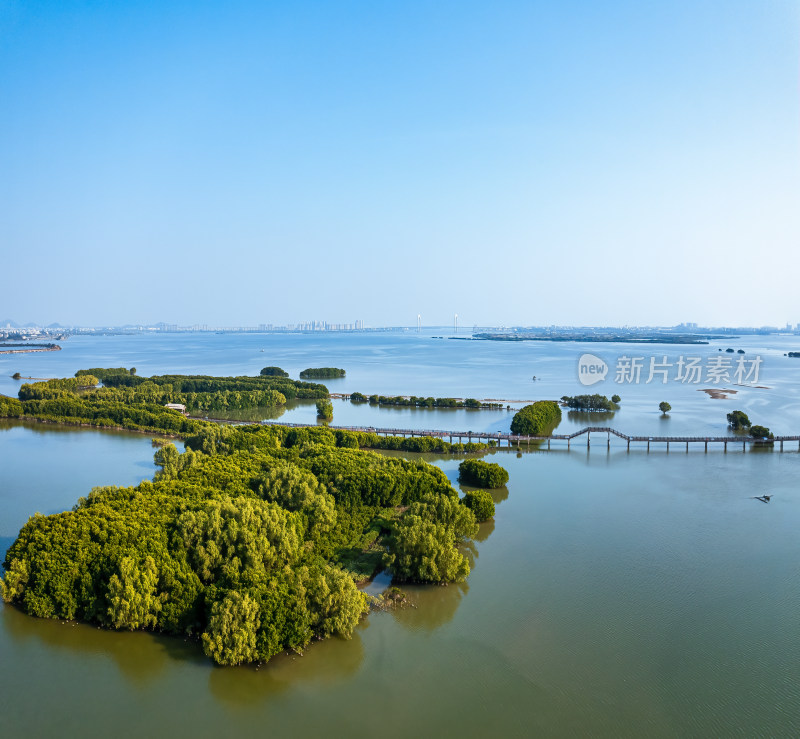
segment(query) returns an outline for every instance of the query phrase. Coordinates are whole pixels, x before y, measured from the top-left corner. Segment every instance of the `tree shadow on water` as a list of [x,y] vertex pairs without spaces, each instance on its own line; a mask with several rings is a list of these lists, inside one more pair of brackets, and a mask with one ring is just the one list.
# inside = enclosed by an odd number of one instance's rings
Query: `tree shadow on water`
[[569,421],[589,426],[604,425],[613,420],[615,416],[615,411],[592,411],[570,410],[567,415]]
[[441,586],[435,585],[401,585],[401,588],[407,592],[411,601],[415,604],[415,608],[399,608],[392,611],[393,615],[399,624],[413,631],[421,630],[431,632],[452,620],[463,598],[469,590],[469,585],[465,582]]
[[475,541],[480,542],[485,542],[495,529],[495,522],[493,518],[487,521],[480,523],[478,532],[474,538]]
[[66,651],[82,657],[90,656],[94,657],[101,656],[110,658],[125,678],[135,685],[145,685],[165,671],[173,660],[184,661],[208,662],[197,642],[145,631],[117,631],[104,629],[84,623],[29,616],[14,606],[4,605],[0,614],[3,629],[18,643],[33,641],[55,651]]
[[367,627],[366,619],[362,621],[352,638],[348,640],[336,637],[312,642],[301,655],[293,652],[283,652],[273,657],[265,664],[234,667],[213,667],[209,673],[209,690],[220,702],[239,709],[247,707],[252,708],[263,702],[283,693],[288,689],[304,684],[325,685],[334,685],[358,672],[364,660],[364,644],[358,632]]

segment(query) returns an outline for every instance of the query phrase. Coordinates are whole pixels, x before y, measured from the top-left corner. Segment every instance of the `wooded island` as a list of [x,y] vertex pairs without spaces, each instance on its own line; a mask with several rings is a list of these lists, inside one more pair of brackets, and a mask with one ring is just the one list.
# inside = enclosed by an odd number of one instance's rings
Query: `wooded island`
[[[302,650],[310,641],[337,634],[348,638],[368,606],[368,597],[355,586],[386,566],[397,579],[433,583],[463,581],[469,573],[469,563],[459,547],[477,534],[476,512],[482,520],[494,513],[484,496],[473,494],[463,503],[442,470],[425,462],[382,456],[358,447],[393,441],[364,434],[319,428],[290,428],[279,426],[225,426],[188,418],[160,406],[161,401],[192,403],[249,402],[259,393],[327,392],[323,385],[305,386],[277,376],[227,378],[171,376],[139,378],[128,370],[82,370],[73,378],[21,386],[20,399],[0,398],[0,415],[158,430],[182,435],[187,449],[182,454],[169,442],[154,453],[160,469],[154,479],[133,487],[96,487],[70,511],[48,516],[34,515],[22,528],[3,561],[2,598],[35,616],[88,622],[115,629],[151,629],[199,638],[207,655],[224,666],[265,660],[286,649]],[[448,451],[485,448],[481,445],[449,445],[441,440],[411,439],[394,442],[435,442]]]

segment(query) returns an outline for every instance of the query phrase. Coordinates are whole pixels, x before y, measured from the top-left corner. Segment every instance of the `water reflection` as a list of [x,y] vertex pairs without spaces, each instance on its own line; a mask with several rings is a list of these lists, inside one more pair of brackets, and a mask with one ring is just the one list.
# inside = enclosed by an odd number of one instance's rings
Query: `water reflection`
[[211,694],[221,702],[237,709],[252,709],[279,694],[303,684],[318,686],[335,685],[357,673],[363,664],[365,651],[360,634],[368,625],[367,620],[362,622],[350,640],[335,637],[319,642],[312,642],[302,655],[294,653],[282,653],[273,657],[266,665],[229,668],[215,667],[209,670],[208,684]]
[[495,529],[495,519],[490,519],[490,520],[480,523],[478,532],[474,539],[475,541],[480,543],[485,542]]
[[5,631],[12,636],[15,643],[21,644],[35,642],[55,650],[69,652],[82,658],[89,654],[109,657],[119,669],[120,673],[134,685],[143,686],[164,672],[172,660],[207,662],[197,642],[140,631],[112,631],[81,623],[31,617],[13,606],[5,605],[0,612],[0,620]]
[[288,401],[285,406],[279,406],[259,407],[244,409],[213,410],[203,413],[192,414],[192,418],[212,418],[216,420],[258,423],[264,420],[275,420],[281,417],[287,410],[291,410],[297,407],[297,401]]
[[469,590],[469,586],[466,582],[440,586],[404,585],[403,589],[408,594],[409,598],[416,607],[394,609],[392,613],[399,624],[413,631],[421,630],[431,632],[452,621],[459,606]]
[[603,425],[613,420],[615,416],[615,411],[590,411],[570,410],[567,414],[568,420],[574,423],[590,426]]

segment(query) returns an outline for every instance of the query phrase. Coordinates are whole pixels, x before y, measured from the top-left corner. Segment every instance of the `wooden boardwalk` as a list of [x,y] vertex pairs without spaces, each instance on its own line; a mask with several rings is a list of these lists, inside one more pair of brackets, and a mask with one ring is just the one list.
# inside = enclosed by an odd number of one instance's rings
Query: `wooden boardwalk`
[[[649,453],[651,444],[665,444],[668,452],[671,444],[684,444],[687,452],[690,444],[702,444],[707,453],[709,444],[721,444],[726,453],[729,444],[742,446],[744,452],[748,443],[760,446],[771,446],[783,453],[785,442],[797,442],[797,451],[800,451],[800,435],[786,436],[775,436],[772,440],[738,436],[629,436],[610,427],[587,427],[570,434],[553,434],[545,436],[527,435],[517,435],[509,433],[495,432],[432,430],[328,425],[327,429],[371,433],[381,436],[416,437],[434,437],[462,443],[469,442],[488,443],[493,440],[501,448],[504,442],[507,447],[528,448],[533,444],[539,444],[538,449],[542,450],[542,444],[546,441],[546,449],[550,451],[552,442],[566,442],[566,448],[570,449],[574,439],[586,435],[586,448],[591,447],[591,434],[606,434],[607,447],[610,448],[612,435],[626,442],[627,450],[631,449],[631,443],[645,444]],[[275,421],[266,421],[262,423],[298,428],[316,428],[317,424],[304,424]]]

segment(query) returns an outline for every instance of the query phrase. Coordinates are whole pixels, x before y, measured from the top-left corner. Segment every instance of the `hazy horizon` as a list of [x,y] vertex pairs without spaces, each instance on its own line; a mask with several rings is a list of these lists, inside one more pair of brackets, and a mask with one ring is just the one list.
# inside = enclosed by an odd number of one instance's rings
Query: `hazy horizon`
[[216,4],[134,2],[119,4],[10,1],[0,7],[0,94],[6,103],[0,123],[0,238],[5,275],[0,315],[19,322],[91,326],[164,323],[233,326],[320,320],[381,326],[414,325],[419,312],[425,323],[496,325],[625,325],[633,315],[644,325],[775,326],[800,322],[795,296],[800,236],[800,5],[794,0],[719,0],[648,6],[628,0],[604,3],[479,2],[405,3],[232,2]]
[[[316,318],[288,322],[284,324],[269,324],[262,321],[237,324],[212,323],[204,324],[193,322],[185,324],[161,320],[150,323],[140,323],[124,322],[116,324],[97,322],[91,322],[84,324],[68,324],[58,321],[51,321],[46,323],[24,322],[7,319],[0,321],[0,329],[49,328],[62,329],[149,328],[161,326],[171,327],[176,326],[180,330],[205,330],[245,328],[263,332],[291,328],[298,331],[313,330],[321,331],[389,329],[396,328],[418,328],[415,322],[388,324],[366,324],[359,328],[303,328],[300,324],[307,324],[317,321],[335,325],[354,324],[354,321],[335,321]],[[684,322],[660,325],[631,323],[621,324],[592,324],[588,323],[566,324],[523,324],[519,323],[493,324],[479,321],[468,325],[459,322],[457,327],[459,332],[469,333],[473,327],[495,329],[534,329],[547,328],[559,330],[601,329],[616,330],[657,330],[685,328],[689,332],[697,330],[775,329],[779,331],[791,330],[796,331],[800,330],[800,324],[775,323],[758,325],[740,325],[729,323],[705,326],[694,322]],[[453,321],[449,323],[423,323],[419,326],[423,330],[444,329],[454,330]],[[692,327],[686,323],[696,323]]]

